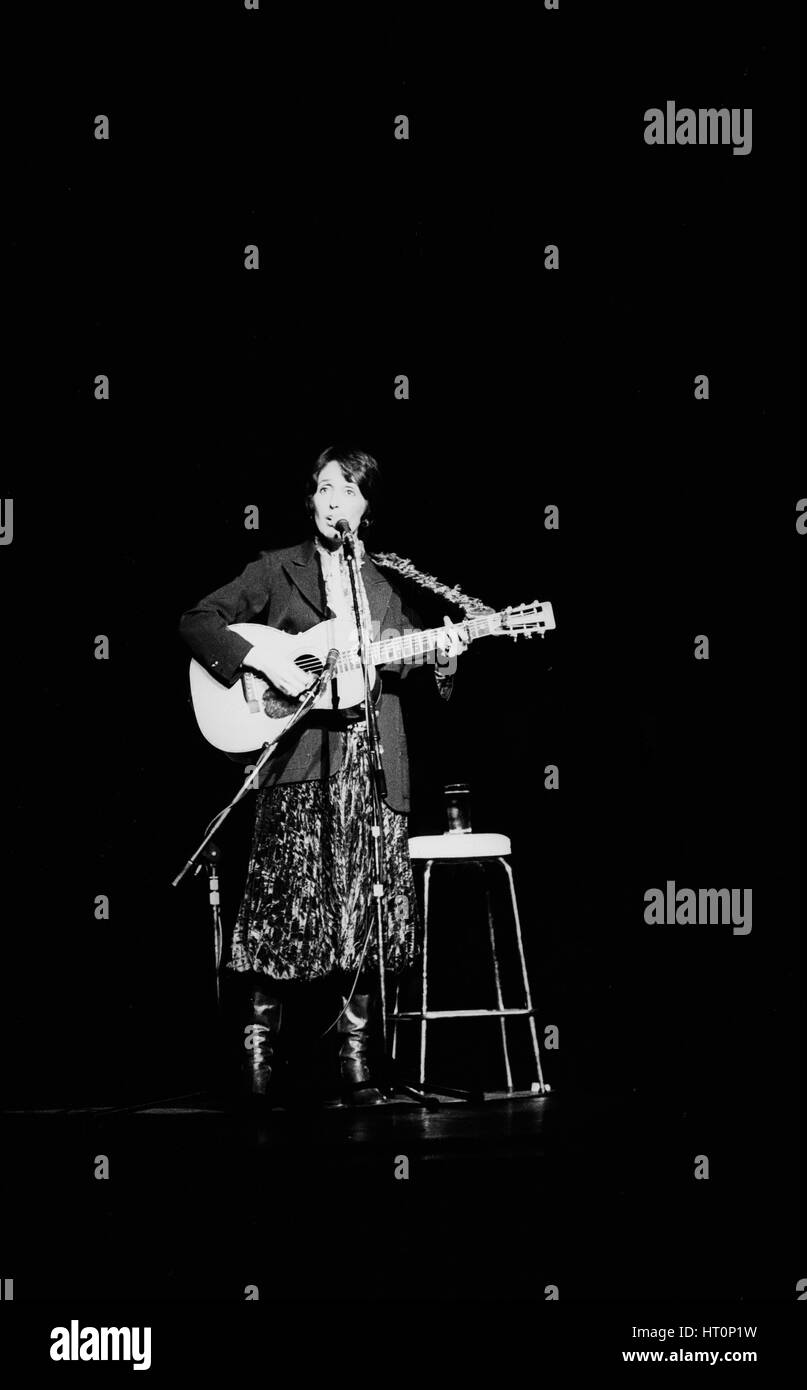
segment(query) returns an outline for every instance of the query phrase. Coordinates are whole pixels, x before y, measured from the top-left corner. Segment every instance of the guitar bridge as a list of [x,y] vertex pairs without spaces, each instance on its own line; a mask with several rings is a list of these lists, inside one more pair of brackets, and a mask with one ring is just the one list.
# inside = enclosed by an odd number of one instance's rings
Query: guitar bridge
[[246,671],[241,674],[241,680],[243,695],[248,707],[249,713],[254,714],[260,713],[261,707],[255,688],[255,681],[253,675]]

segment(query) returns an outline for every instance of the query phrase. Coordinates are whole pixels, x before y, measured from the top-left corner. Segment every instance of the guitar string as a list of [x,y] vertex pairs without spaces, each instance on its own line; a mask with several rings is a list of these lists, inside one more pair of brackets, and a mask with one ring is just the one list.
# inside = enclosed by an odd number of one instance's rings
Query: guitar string
[[[448,585],[436,576],[426,573],[418,568],[409,557],[400,557],[396,552],[367,552],[371,560],[378,566],[389,569],[406,579],[444,598],[451,603],[463,609],[467,618],[495,613],[495,609],[483,600],[465,593],[459,585]],[[436,635],[440,629],[433,629]]]

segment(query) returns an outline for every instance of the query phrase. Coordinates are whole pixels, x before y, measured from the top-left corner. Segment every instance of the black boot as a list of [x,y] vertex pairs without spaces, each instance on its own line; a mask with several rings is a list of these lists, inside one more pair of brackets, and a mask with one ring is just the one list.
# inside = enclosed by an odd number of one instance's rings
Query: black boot
[[[342,1099],[347,1104],[363,1106],[383,1104],[383,1097],[378,1089],[373,1085],[368,1061],[372,999],[371,994],[354,994],[337,1024],[337,1031],[342,1037],[339,1056]],[[342,996],[342,1005],[346,1004],[347,996]]]
[[247,1095],[259,1103],[265,1100],[269,1090],[275,1059],[276,1040],[279,1034],[282,1018],[282,1003],[261,983],[253,983],[250,992],[250,1017],[244,1028],[243,1045],[245,1051],[244,1068]]

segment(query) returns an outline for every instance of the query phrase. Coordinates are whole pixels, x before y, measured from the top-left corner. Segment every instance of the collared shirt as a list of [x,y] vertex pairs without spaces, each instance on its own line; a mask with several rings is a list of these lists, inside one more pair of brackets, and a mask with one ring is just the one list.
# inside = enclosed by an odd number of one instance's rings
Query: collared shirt
[[[355,611],[349,570],[343,546],[334,551],[326,549],[316,537],[315,544],[323,573],[328,604],[337,618],[355,623]],[[367,634],[372,635],[372,621],[369,603],[361,573],[365,555],[364,544],[358,537],[355,542],[355,550],[358,568],[358,582],[357,587],[364,629]]]

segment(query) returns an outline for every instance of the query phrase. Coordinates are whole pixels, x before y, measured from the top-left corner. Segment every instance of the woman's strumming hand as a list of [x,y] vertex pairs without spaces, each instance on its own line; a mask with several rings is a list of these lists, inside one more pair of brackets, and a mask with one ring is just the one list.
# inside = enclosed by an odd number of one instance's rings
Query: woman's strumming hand
[[282,693],[292,698],[300,698],[316,678],[315,675],[300,669],[280,644],[268,637],[260,640],[252,647],[241,664],[261,673]]

